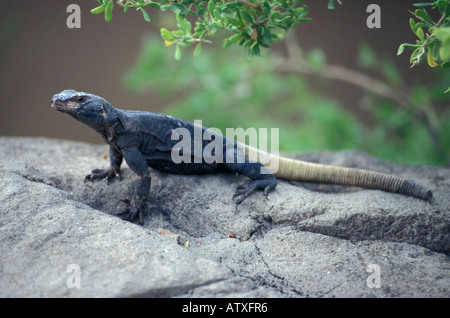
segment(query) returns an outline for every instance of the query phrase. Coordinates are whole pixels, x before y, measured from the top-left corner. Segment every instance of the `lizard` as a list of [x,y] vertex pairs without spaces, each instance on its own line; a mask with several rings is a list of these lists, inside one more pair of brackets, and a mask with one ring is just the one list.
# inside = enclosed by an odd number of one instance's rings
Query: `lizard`
[[[194,123],[167,115],[152,112],[123,110],[114,107],[105,99],[96,95],[69,89],[53,96],[51,106],[56,110],[67,114],[98,132],[109,146],[110,167],[105,169],[95,169],[84,178],[84,182],[106,179],[108,184],[115,178],[121,180],[120,168],[124,159],[133,172],[139,176],[134,192],[129,199],[124,200],[127,204],[123,218],[131,221],[139,216],[140,223],[144,224],[144,207],[150,192],[151,180],[149,167],[164,172],[175,174],[200,174],[213,173],[226,170],[247,176],[249,179],[238,185],[233,196],[237,208],[244,200],[257,190],[262,190],[266,197],[277,186],[277,178],[296,181],[335,184],[382,190],[411,196],[424,200],[431,200],[433,195],[430,189],[415,182],[394,175],[368,170],[328,165],[296,160],[267,153],[229,139],[223,136],[223,148],[220,154],[222,160],[211,161],[205,158],[189,161],[174,162],[172,153],[181,151],[175,147],[179,141],[172,136],[178,128],[184,128],[194,135],[196,129]],[[189,140],[192,152],[187,151],[184,155],[192,157],[196,154],[194,147],[200,147],[203,151],[210,141],[206,138],[199,146]],[[268,154],[269,160],[264,164],[259,160],[250,160],[255,153],[259,156]],[[277,171],[271,171],[269,167],[270,160],[279,160]],[[209,131],[205,127],[201,127],[202,133]]]

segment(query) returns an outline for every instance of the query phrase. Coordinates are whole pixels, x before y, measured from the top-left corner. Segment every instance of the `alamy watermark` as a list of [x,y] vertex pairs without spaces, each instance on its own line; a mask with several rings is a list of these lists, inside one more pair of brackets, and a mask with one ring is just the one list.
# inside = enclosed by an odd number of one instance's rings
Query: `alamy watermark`
[[371,14],[367,17],[366,23],[367,27],[371,29],[376,28],[381,28],[381,9],[379,5],[375,4],[371,4],[367,6],[366,12]]
[[218,128],[203,128],[201,120],[194,120],[193,136],[189,129],[182,127],[177,128],[172,131],[171,139],[178,141],[172,149],[171,154],[172,161],[177,164],[184,163],[200,163],[204,162],[209,164],[216,163],[227,163],[229,164],[251,162],[258,162],[265,166],[268,170],[262,168],[261,173],[273,173],[278,171],[279,163],[279,128],[270,128],[270,135],[271,145],[269,154],[268,147],[268,128],[259,128],[258,132],[255,128],[249,128],[245,130],[242,128],[227,128],[225,136]]
[[369,264],[367,267],[366,272],[371,273],[368,277],[366,281],[366,284],[368,288],[381,288],[381,273],[380,266],[376,264]]
[[71,289],[76,288],[78,289],[81,288],[81,273],[80,266],[76,264],[69,264],[66,269],[66,273],[68,273],[69,274],[66,280],[66,284],[67,288]]
[[71,29],[76,28],[81,28],[81,10],[79,5],[77,4],[69,4],[67,7],[66,12],[71,14],[66,18],[66,23],[67,27]]

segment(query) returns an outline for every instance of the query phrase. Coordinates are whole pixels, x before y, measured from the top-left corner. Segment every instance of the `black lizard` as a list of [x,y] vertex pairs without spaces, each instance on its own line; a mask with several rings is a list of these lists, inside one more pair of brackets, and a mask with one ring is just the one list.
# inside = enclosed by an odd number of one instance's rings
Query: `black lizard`
[[[356,186],[410,195],[425,200],[432,199],[432,193],[428,188],[396,176],[367,170],[332,166],[312,163],[270,155],[244,145],[239,144],[222,136],[215,135],[205,128],[196,126],[191,122],[158,113],[122,110],[115,108],[103,98],[95,95],[73,90],[66,90],[53,96],[51,104],[56,110],[66,113],[97,131],[109,145],[110,167],[104,170],[96,169],[85,177],[85,181],[92,181],[106,178],[108,182],[117,177],[120,181],[120,167],[124,158],[128,165],[140,178],[134,193],[129,201],[129,206],[125,212],[127,219],[131,220],[138,216],[142,224],[145,201],[149,195],[151,180],[149,167],[166,172],[178,174],[201,174],[227,170],[245,175],[251,179],[238,186],[234,195],[236,199],[236,207],[257,190],[263,190],[266,196],[277,184],[277,177],[282,179]],[[176,138],[176,133],[181,127],[193,136],[197,133],[196,129],[200,129],[201,133],[215,137],[202,138],[200,142],[185,140],[190,147],[179,148],[180,138]],[[205,148],[216,138],[221,138],[222,149],[214,148],[209,158],[203,156]],[[250,160],[255,153],[260,156],[267,155],[269,159],[265,167],[260,161]],[[279,160],[277,170],[273,173],[269,170],[272,160]],[[173,154],[189,159],[178,163],[173,160]],[[201,157],[197,156],[196,149],[200,148]],[[211,157],[218,158],[222,160],[211,160]]]

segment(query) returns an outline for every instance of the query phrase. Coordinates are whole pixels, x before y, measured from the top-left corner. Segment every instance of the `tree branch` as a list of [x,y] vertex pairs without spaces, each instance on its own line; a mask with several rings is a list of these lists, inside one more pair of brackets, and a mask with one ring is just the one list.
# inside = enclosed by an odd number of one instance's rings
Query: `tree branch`
[[445,155],[439,130],[432,120],[433,114],[433,105],[428,105],[428,112],[420,108],[413,107],[411,104],[410,95],[403,90],[390,86],[383,81],[373,78],[367,74],[349,69],[339,65],[334,65],[326,64],[318,70],[314,69],[306,63],[302,56],[302,52],[294,32],[290,38],[286,40],[287,57],[281,59],[279,63],[274,66],[274,71],[285,72],[295,72],[308,75],[313,75],[332,80],[338,80],[354,86],[359,87],[375,95],[393,101],[398,107],[407,108],[412,115],[427,128],[435,150],[442,155]]

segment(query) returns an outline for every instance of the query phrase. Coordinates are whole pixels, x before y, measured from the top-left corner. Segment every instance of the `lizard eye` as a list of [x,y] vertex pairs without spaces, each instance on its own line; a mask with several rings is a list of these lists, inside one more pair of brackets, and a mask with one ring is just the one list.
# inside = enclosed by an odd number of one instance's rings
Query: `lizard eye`
[[86,101],[88,98],[87,96],[78,96],[76,99],[78,103],[82,103]]

